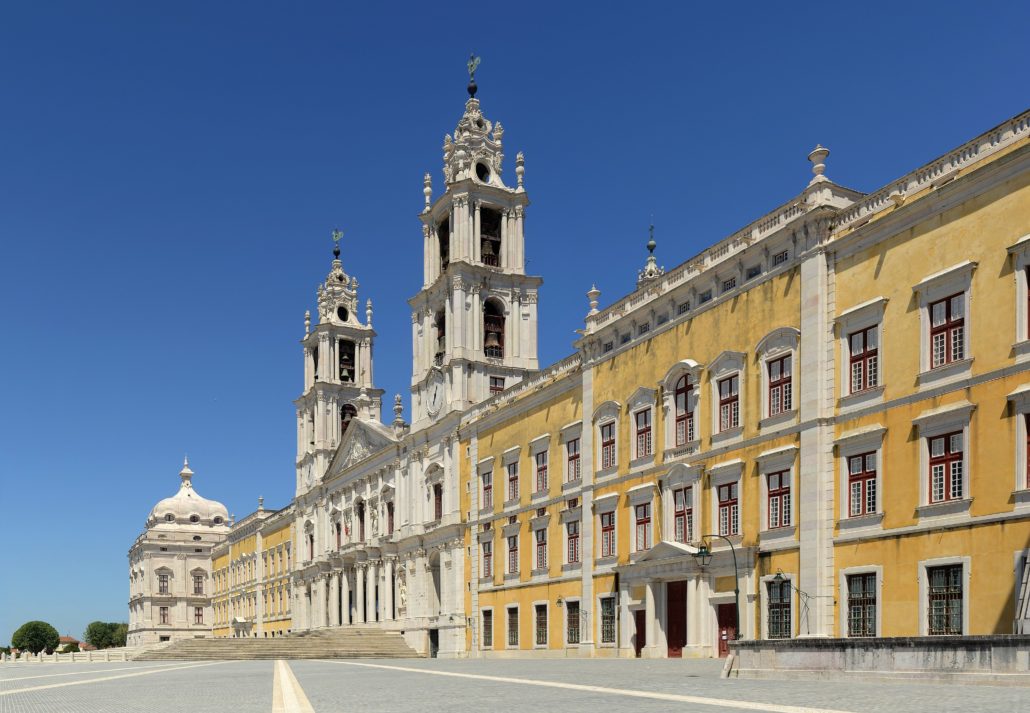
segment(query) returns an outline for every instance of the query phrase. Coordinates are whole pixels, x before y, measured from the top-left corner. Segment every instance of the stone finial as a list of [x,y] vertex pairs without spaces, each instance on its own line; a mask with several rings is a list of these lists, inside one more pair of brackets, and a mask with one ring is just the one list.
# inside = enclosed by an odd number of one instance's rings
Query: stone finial
[[825,161],[829,154],[829,150],[818,144],[808,155],[808,159],[812,164],[812,172],[814,175],[809,185],[819,182],[829,180],[823,175],[825,171]]
[[654,252],[656,245],[654,238],[654,226],[652,222],[649,228],[649,240],[646,246],[649,252],[649,254],[644,268],[638,272],[638,276],[637,285],[638,289],[645,284],[654,280],[664,275],[664,267],[658,267]]
[[393,423],[394,426],[404,426],[403,413],[403,406],[402,397],[399,393],[394,396],[394,403],[393,410],[395,415]]
[[431,176],[429,172],[425,172],[423,181],[424,185],[423,189],[425,204],[423,212],[429,212],[431,206],[432,186]]
[[235,525],[235,514],[231,512],[229,522],[230,527]]
[[184,464],[182,469],[179,474],[181,479],[181,487],[190,489],[192,476],[194,475],[193,471],[189,468],[188,455],[184,457]]
[[594,284],[591,289],[586,294],[589,301],[590,310],[588,315],[593,315],[598,313],[599,296],[601,295],[601,291],[597,289],[596,285]]
[[263,496],[259,496],[258,501],[258,510],[259,512],[263,512],[264,508],[263,504],[264,500]]
[[516,167],[515,171],[517,178],[517,190],[521,191],[524,190],[524,175],[525,171],[524,164],[525,161],[523,152],[519,151],[516,156]]
[[368,298],[366,301],[366,324],[368,327],[372,327],[372,318],[373,314],[372,299]]
[[306,336],[310,334],[311,319],[311,315],[310,310],[306,310],[304,319],[305,335]]

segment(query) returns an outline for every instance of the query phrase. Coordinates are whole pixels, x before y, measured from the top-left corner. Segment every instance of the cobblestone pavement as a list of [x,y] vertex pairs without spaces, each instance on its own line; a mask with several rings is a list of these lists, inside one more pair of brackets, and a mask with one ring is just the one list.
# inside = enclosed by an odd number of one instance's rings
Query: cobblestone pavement
[[[291,661],[288,665],[315,713],[355,711],[394,712],[476,711],[497,707],[509,711],[595,713],[602,708],[631,706],[636,711],[661,711],[810,713],[828,711],[907,713],[911,711],[1006,713],[1030,710],[1030,692],[1027,688],[941,684],[719,680],[720,661],[567,660],[459,661],[426,660],[350,661]],[[274,661],[233,662],[210,663],[0,664],[0,713],[31,712],[151,713],[180,712],[268,711],[272,710]]]

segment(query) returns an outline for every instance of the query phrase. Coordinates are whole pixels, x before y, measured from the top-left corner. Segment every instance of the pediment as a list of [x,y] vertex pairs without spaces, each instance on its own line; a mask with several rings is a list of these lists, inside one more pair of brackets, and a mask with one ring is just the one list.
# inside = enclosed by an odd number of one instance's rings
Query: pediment
[[698,550],[693,546],[681,543],[663,540],[657,543],[650,549],[636,560],[637,563],[648,561],[654,561],[688,555],[694,555]]
[[332,460],[326,474],[326,478],[332,477],[356,465],[382,450],[395,444],[397,440],[389,430],[379,424],[355,418],[351,420],[343,439]]

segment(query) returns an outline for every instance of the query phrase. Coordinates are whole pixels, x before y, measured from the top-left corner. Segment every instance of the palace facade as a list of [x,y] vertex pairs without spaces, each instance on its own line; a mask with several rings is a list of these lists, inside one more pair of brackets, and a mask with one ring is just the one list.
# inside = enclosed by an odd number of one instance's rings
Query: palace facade
[[304,388],[297,400],[296,498],[281,512],[258,511],[237,523],[212,552],[214,636],[268,636],[322,627],[382,627],[400,631],[415,650],[441,656],[720,656],[731,639],[999,634],[1030,630],[1030,112],[1015,117],[869,194],[840,186],[827,177],[824,147],[811,151],[812,176],[796,197],[670,270],[659,268],[652,243],[633,292],[600,309],[600,292],[592,288],[584,327],[571,355],[541,370],[537,361],[537,293],[542,279],[526,274],[525,165],[517,153],[513,181],[502,178],[504,129],[484,116],[472,88],[463,116],[444,144],[443,191],[435,198],[430,174],[423,179],[423,283],[411,299],[411,424],[396,395],[391,422],[382,422],[383,392],[374,386],[372,302],[359,303],[356,279],[345,272],[338,248],[318,296],[317,318],[304,320]]

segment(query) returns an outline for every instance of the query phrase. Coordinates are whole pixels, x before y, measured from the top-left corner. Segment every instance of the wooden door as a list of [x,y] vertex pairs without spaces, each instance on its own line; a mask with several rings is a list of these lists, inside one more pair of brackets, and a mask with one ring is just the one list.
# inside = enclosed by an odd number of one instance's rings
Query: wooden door
[[667,628],[668,658],[682,658],[682,651],[686,644],[686,608],[687,604],[686,591],[686,581],[669,581],[666,586],[667,590]]
[[646,612],[642,609],[634,610],[635,627],[634,646],[636,658],[640,658],[643,649],[646,645]]
[[736,638],[737,624],[736,610],[734,604],[720,604],[717,611],[718,625],[719,629],[718,652],[719,657],[724,657],[729,654],[728,642]]

